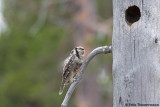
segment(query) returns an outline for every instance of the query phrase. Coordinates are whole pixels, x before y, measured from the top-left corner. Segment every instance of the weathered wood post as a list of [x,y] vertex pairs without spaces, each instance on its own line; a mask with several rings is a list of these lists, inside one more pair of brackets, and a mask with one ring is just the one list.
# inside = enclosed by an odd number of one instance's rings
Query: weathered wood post
[[112,46],[113,60],[113,91],[114,89],[113,96],[113,107],[121,107],[140,106],[140,104],[147,104],[142,107],[156,107],[160,106],[160,43],[159,45],[160,37],[160,0],[113,0],[113,10],[114,26]]

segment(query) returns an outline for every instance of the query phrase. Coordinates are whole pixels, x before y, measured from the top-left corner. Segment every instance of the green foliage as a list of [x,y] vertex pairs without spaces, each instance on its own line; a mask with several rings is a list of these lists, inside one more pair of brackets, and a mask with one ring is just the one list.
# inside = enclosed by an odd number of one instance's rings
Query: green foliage
[[[61,46],[63,43],[63,39],[67,38],[66,37],[65,34],[67,33],[63,28],[53,27],[46,27],[41,29],[41,30],[37,35],[33,36],[29,34],[26,32],[22,32],[15,30],[13,30],[9,33],[1,36],[0,41],[0,80],[1,78],[0,85],[0,107],[26,107],[31,106],[29,107],[35,106],[44,107],[59,106],[60,104],[60,98],[56,98],[58,97],[58,91],[60,82],[59,78],[57,78],[59,73],[57,71],[57,63],[61,63],[56,60],[58,56],[54,55]],[[53,79],[56,78],[58,79]],[[58,99],[59,101],[56,100]]]
[[108,18],[112,16],[112,7],[111,3],[112,5],[112,0],[96,0],[97,5],[98,9],[98,13],[100,17],[101,16],[102,19],[104,19]]
[[[0,103],[0,107],[56,107],[60,106],[63,96],[59,96],[58,94],[61,78],[61,72],[58,72],[59,70],[61,55],[60,57],[61,48],[66,48],[66,40],[69,34],[65,27],[54,25],[53,21],[59,20],[59,10],[60,4],[55,4],[53,7],[51,3],[49,8],[42,12],[48,12],[45,19],[44,18],[44,23],[38,22],[40,13],[42,6],[42,0],[5,0],[5,18],[7,22],[10,31],[5,33],[0,36]],[[38,29],[34,35],[31,31],[33,26]]]

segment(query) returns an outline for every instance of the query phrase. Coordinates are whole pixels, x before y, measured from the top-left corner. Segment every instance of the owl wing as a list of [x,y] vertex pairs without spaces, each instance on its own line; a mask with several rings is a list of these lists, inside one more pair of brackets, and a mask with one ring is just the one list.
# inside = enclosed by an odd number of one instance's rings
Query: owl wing
[[65,79],[69,76],[71,72],[69,71],[71,71],[73,66],[72,66],[74,63],[75,55],[70,55],[72,56],[67,57],[65,61],[64,61],[63,74],[62,73],[63,79]]

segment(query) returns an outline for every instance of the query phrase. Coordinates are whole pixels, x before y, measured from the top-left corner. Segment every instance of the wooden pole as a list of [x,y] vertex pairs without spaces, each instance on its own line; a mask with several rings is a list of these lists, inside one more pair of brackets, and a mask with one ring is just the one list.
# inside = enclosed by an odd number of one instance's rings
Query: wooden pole
[[147,104],[143,107],[153,107],[155,105],[160,106],[160,46],[159,42],[160,38],[160,0],[113,0],[113,15],[114,21],[112,46],[113,62],[113,107],[123,107],[140,106],[140,104]]

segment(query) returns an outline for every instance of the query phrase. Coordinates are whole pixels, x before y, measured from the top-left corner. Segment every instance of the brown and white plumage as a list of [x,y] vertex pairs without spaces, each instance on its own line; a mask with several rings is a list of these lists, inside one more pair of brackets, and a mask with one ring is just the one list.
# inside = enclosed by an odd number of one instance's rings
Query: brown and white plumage
[[69,57],[66,58],[64,62],[63,72],[62,76],[62,80],[59,93],[60,96],[63,92],[65,86],[75,81],[76,79],[75,77],[78,71],[79,73],[80,69],[80,65],[81,66],[83,62],[83,58],[85,51],[83,47],[79,46],[75,48],[71,51],[71,52],[69,56]]

